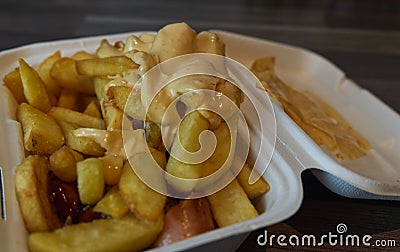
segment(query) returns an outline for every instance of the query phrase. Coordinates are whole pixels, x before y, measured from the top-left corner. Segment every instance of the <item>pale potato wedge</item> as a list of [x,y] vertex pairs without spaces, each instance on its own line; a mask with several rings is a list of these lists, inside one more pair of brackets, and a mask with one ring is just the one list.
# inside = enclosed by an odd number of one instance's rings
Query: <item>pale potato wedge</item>
[[146,111],[141,101],[141,95],[139,91],[129,86],[110,86],[107,90],[106,99],[110,101],[118,107],[122,111],[126,114],[131,117],[140,120],[144,120]]
[[128,86],[122,86],[124,85],[119,86],[115,85],[116,86],[111,85],[106,91],[105,96],[106,100],[110,101],[122,110],[123,110],[125,106],[130,93],[131,93],[132,89],[132,87]]
[[104,149],[97,143],[93,140],[89,138],[85,137],[77,136],[74,134],[74,130],[79,128],[79,126],[74,125],[70,123],[64,121],[60,121],[59,123],[61,127],[64,132],[66,140],[65,141],[67,146],[74,150],[87,155],[98,157],[103,156],[105,153],[105,149]]
[[18,103],[26,102],[26,99],[24,94],[22,82],[19,71],[19,68],[16,68],[5,76],[4,75],[3,81],[6,86],[10,91],[11,92]]
[[[198,33],[196,37],[196,52],[199,53],[207,53],[216,54],[224,56],[225,54],[225,45],[221,39],[220,39],[216,33],[205,31],[201,31],[203,32]],[[211,44],[210,41],[214,41]]]
[[228,125],[224,122],[222,122],[217,129],[216,128],[213,132],[217,140],[217,144],[213,154],[208,160],[203,163],[202,173],[202,177],[205,177],[211,175],[223,166],[225,162],[228,162],[228,160],[231,148],[231,136],[230,131]]
[[105,124],[103,120],[99,118],[95,117],[82,113],[68,109],[59,107],[52,107],[48,113],[51,116],[58,121],[64,121],[75,124],[83,128],[88,128],[105,129]]
[[122,126],[123,112],[117,107],[111,103],[109,102],[103,101],[101,105],[102,105],[102,109],[104,121],[106,125],[106,129],[111,131],[114,130],[122,130]]
[[110,81],[110,79],[104,78],[95,77],[93,81],[94,81],[94,87],[96,96],[98,100],[100,100],[104,99],[106,95],[105,94],[105,87]]
[[[190,159],[184,153],[182,149],[177,147],[179,142],[179,140],[183,147],[189,152],[197,152],[200,148],[199,137],[202,132],[209,129],[209,122],[197,111],[195,111],[185,116],[179,127],[179,134],[176,135],[171,149],[171,155],[167,162],[166,171],[172,175],[180,178],[187,179],[196,179],[201,178],[203,173],[202,168],[203,163],[195,164],[185,163],[178,160],[172,156],[180,157],[186,159]],[[184,183],[175,184],[171,181],[169,181],[175,190],[184,191],[190,191],[195,185],[195,181]]]
[[250,199],[253,199],[259,196],[268,192],[270,188],[269,184],[261,177],[253,184],[249,184],[249,178],[251,174],[252,170],[249,166],[248,164],[245,164],[241,170],[237,177],[237,179],[239,183],[242,187],[245,192]]
[[119,182],[123,166],[123,162],[124,162],[123,158],[120,156],[109,155],[105,155],[105,156],[100,158],[103,162],[104,166],[104,170],[103,171],[105,183],[108,185],[115,185]]
[[100,43],[100,44],[97,50],[96,51],[96,55],[100,58],[105,58],[109,57],[122,55],[122,51],[118,50],[119,49],[113,46],[105,39],[103,39]]
[[129,58],[124,56],[114,56],[105,58],[98,59],[89,59],[77,61],[76,63],[77,73],[90,77],[106,77],[112,75],[120,74],[129,70],[136,69],[138,68],[138,65]]
[[79,196],[82,203],[90,205],[97,203],[103,196],[104,191],[105,187],[103,171],[103,163],[101,159],[95,158],[89,158],[79,162],[76,164],[77,174],[77,180]]
[[80,101],[81,97],[79,93],[73,90],[64,88],[63,90],[62,88],[60,95],[57,105],[59,107],[65,108],[76,111],[79,111],[80,107]]
[[21,212],[28,232],[32,232],[49,231],[59,227],[61,224],[49,200],[47,188],[47,183],[49,164],[47,159],[43,156],[35,155],[30,155],[16,168],[15,175],[15,183],[16,191]]
[[51,169],[57,177],[64,181],[68,182],[72,182],[76,180],[77,176],[76,167],[76,163],[83,160],[83,156],[79,153],[73,150],[69,146],[64,146],[50,155],[49,160]]
[[259,215],[257,211],[235,178],[230,184],[221,190],[209,196],[208,197],[211,207],[213,215],[219,227],[223,227],[253,218]]
[[79,51],[75,53],[71,56],[72,59],[77,61],[81,60],[94,59],[96,58],[96,55],[90,53],[85,51]]
[[128,214],[119,219],[114,218],[108,219],[95,220],[89,223],[82,223],[68,226],[58,229],[53,232],[42,232],[34,233],[29,236],[29,247],[32,252],[122,252],[131,252],[143,250],[153,243],[162,229],[163,225],[163,216],[159,217],[156,222],[151,223],[139,220],[131,214]]
[[101,120],[102,116],[100,112],[99,108],[96,101],[94,100],[88,104],[83,112],[85,114],[89,115],[93,117],[100,118]]
[[50,100],[44,83],[41,79],[38,73],[22,59],[19,59],[19,70],[23,87],[24,94],[29,104],[45,113],[51,108]]
[[38,68],[38,73],[45,85],[47,90],[53,95],[56,97],[59,97],[61,89],[60,88],[57,82],[51,77],[50,72],[52,67],[54,63],[60,59],[61,59],[61,55],[60,51],[56,51],[55,53],[49,56],[44,60],[41,62]]
[[165,150],[162,139],[161,131],[160,127],[156,124],[150,121],[146,121],[144,127],[145,131],[145,135],[147,143],[150,147],[160,150]]
[[102,213],[103,214],[108,215],[114,218],[120,218],[126,214],[129,210],[128,206],[126,204],[122,198],[119,191],[117,186],[115,186],[110,189],[102,199],[97,203],[93,209],[93,211]]
[[19,105],[17,112],[17,117],[18,121],[22,124],[22,128],[24,133],[24,145],[26,150],[39,153],[50,154],[59,149],[63,145],[65,140],[63,132],[60,127],[54,119],[50,116],[44,113],[30,105],[25,103]]
[[[189,54],[194,52],[195,43],[196,39],[196,32],[190,27],[185,23],[181,23],[171,24],[166,26],[159,30],[154,40],[151,48],[150,53],[156,56],[159,60],[161,62],[174,57],[186,54]],[[176,36],[177,33],[180,36]]]
[[[133,163],[133,165],[138,166],[143,165],[143,162],[138,153],[130,161],[131,162],[126,162],[123,168],[120,180],[118,185],[120,190],[121,195],[123,199],[128,206],[131,212],[135,213],[135,215],[141,219],[151,221],[155,221],[163,212],[166,201],[166,196],[159,193],[150,188],[140,180],[140,179],[133,170],[130,163]],[[142,153],[145,155],[148,153]]]
[[85,94],[94,95],[94,87],[92,78],[82,75],[78,74],[76,70],[76,61],[70,58],[65,58],[60,59],[54,63],[51,69],[50,73],[51,77],[55,79],[60,86],[64,88],[68,88]]

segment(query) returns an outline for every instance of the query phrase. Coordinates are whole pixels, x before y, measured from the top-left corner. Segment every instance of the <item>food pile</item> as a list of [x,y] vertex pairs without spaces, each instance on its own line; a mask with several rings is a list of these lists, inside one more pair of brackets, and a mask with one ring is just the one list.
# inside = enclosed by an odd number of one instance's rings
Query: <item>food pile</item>
[[[256,217],[258,213],[251,201],[269,190],[269,185],[262,178],[252,185],[248,183],[252,167],[246,164],[235,179],[221,190],[207,197],[196,199],[176,199],[155,191],[143,182],[134,171],[133,167],[146,168],[146,161],[150,156],[168,173],[181,178],[199,178],[208,176],[217,170],[227,157],[232,138],[225,122],[214,114],[200,110],[189,113],[183,119],[172,146],[165,146],[161,135],[159,107],[150,107],[146,114],[140,92],[135,89],[135,83],[148,71],[162,62],[179,55],[194,53],[208,53],[224,55],[224,44],[217,35],[209,32],[197,33],[184,23],[166,25],[156,34],[143,34],[139,36],[130,36],[124,41],[119,41],[113,44],[103,39],[95,52],[79,51],[72,55],[64,55],[58,51],[44,59],[36,69],[23,59],[18,59],[19,67],[5,76],[3,81],[19,104],[16,116],[22,127],[26,159],[15,169],[15,185],[22,216],[29,235],[29,250],[34,251],[138,251],[148,248],[162,246],[214,229]],[[208,76],[188,76],[173,83],[175,94],[181,94],[194,87],[210,89],[227,96],[238,106],[242,100],[240,90],[227,81]],[[217,141],[215,152],[209,159],[199,165],[185,164],[168,154],[178,152],[174,142],[180,140],[184,148],[193,153],[200,149],[199,136],[203,130],[210,130],[215,134]],[[143,127],[136,127],[134,123],[129,124],[132,128],[123,128],[125,117],[132,121],[140,122]],[[196,108],[196,97],[182,101],[189,108]],[[124,147],[123,130],[128,130],[130,137]],[[166,103],[171,102],[173,96],[157,100]],[[144,147],[150,149],[149,153],[143,152]]]

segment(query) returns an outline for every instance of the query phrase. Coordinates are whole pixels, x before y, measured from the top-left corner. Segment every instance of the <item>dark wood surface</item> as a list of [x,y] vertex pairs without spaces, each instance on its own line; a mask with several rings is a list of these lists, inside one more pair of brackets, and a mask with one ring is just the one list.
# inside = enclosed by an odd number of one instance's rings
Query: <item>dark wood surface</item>
[[[0,46],[1,50],[35,42],[94,35],[142,30],[156,30],[169,23],[180,21],[185,21],[197,30],[212,29],[223,29],[304,47],[323,55],[344,70],[350,78],[373,93],[399,113],[400,111],[400,1],[392,0],[348,0],[336,1],[332,0],[312,1],[279,0],[271,1],[252,0],[196,1],[170,1],[152,0],[138,1],[124,0],[120,1],[60,0],[31,1],[27,0],[0,0]],[[372,234],[375,239],[396,239],[397,248],[383,248],[389,250],[400,251],[400,202],[390,201],[350,199],[339,196],[326,189],[309,171],[303,173],[304,200],[300,210],[288,220],[267,228],[270,234],[311,234],[320,235],[335,231],[337,224],[343,222],[353,234]],[[311,247],[261,247],[256,244],[257,237],[265,231],[261,229],[252,233],[240,247],[238,251],[256,251],[293,249],[300,250],[311,250]],[[314,250],[344,250],[359,251],[361,247],[316,247]]]

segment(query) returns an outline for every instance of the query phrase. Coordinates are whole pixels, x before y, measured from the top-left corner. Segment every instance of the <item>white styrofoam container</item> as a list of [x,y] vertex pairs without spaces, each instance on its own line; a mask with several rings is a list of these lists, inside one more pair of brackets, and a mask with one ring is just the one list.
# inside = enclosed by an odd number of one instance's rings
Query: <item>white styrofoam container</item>
[[282,110],[280,106],[276,106],[275,112],[278,124],[278,136],[304,168],[315,168],[329,173],[345,181],[350,185],[376,195],[391,196],[395,199],[400,195],[400,140],[400,118],[398,114],[366,90],[362,89],[351,80],[346,77],[344,72],[327,60],[312,52],[296,47],[220,31],[219,35],[222,40],[226,41],[227,55],[249,67],[254,59],[265,56],[276,56],[276,72],[281,79],[301,90],[309,90],[320,97],[334,108],[349,122],[351,126],[359,132],[371,143],[372,149],[366,156],[356,160],[339,163],[315,144]]
[[[255,205],[261,213],[258,217],[244,222],[211,231],[162,248],[160,250],[179,250],[194,249],[200,251],[206,249],[229,251],[236,249],[251,231],[283,221],[295,213],[300,206],[303,196],[301,173],[305,168],[316,168],[329,173],[352,186],[382,197],[389,196],[397,198],[400,194],[400,158],[397,154],[400,149],[399,139],[400,117],[366,90],[363,90],[346,78],[343,72],[324,58],[303,49],[222,31],[216,31],[226,44],[227,55],[249,67],[254,59],[264,56],[277,56],[277,73],[284,80],[302,89],[310,90],[322,98],[341,113],[351,125],[371,142],[373,149],[367,156],[355,161],[339,163],[315,144],[283,111],[279,104],[274,103],[278,134],[275,151],[269,167],[263,176],[270,183],[271,189],[269,193],[255,201]],[[27,235],[19,210],[14,188],[14,170],[24,157],[21,128],[15,120],[16,103],[6,88],[2,86],[0,93],[0,162],[3,183],[2,198],[2,214],[5,218],[0,221],[0,251],[27,251]],[[17,58],[24,58],[31,64],[36,65],[46,56],[60,49],[63,55],[69,55],[78,50],[94,51],[101,39],[106,38],[111,41],[124,40],[128,35],[143,33],[136,32],[127,34],[107,35],[95,37],[34,44],[6,51],[0,53],[0,76],[3,76],[17,66]],[[263,90],[254,88],[254,97],[261,99]]]

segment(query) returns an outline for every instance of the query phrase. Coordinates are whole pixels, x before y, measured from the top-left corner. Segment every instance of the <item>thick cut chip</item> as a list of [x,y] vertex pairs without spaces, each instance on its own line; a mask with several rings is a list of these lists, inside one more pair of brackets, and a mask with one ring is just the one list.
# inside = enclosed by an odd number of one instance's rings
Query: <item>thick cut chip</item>
[[58,84],[55,79],[52,78],[50,74],[51,69],[54,63],[60,59],[61,59],[61,55],[60,51],[56,51],[55,53],[51,55],[41,62],[38,68],[38,73],[45,85],[47,90],[53,95],[57,98],[60,94],[60,90],[61,90]]
[[23,87],[24,94],[29,104],[45,113],[51,108],[50,100],[44,83],[41,79],[38,73],[21,58],[19,61],[19,70]]
[[102,116],[100,112],[99,108],[96,101],[91,101],[86,107],[83,113],[84,113],[93,117],[100,118],[102,118]]
[[219,227],[223,227],[253,218],[258,216],[258,212],[254,207],[244,191],[236,179],[227,186],[221,190],[209,196],[208,197],[214,217]]
[[126,86],[110,86],[107,91],[106,97],[121,110],[131,117],[142,121],[145,117],[145,109],[141,101],[141,95],[139,90],[133,89],[132,91],[132,87]]
[[150,188],[145,184],[141,180],[136,174],[133,170],[130,164],[131,163],[137,167],[134,169],[148,169],[148,167],[138,167],[147,163],[140,157],[144,157],[139,153],[133,157],[130,161],[125,163],[118,186],[122,197],[129,208],[135,215],[142,219],[150,221],[155,221],[163,212],[166,201],[166,196],[159,193]]
[[213,131],[216,137],[217,143],[215,150],[211,157],[203,163],[202,173],[202,177],[205,177],[211,175],[219,169],[225,167],[229,164],[230,160],[228,159],[231,151],[231,145],[232,137],[230,130],[228,126],[225,122],[222,122],[218,128]]
[[105,98],[105,87],[110,81],[110,80],[106,78],[102,78],[96,77],[94,79],[94,87],[96,96],[98,100],[101,100]]
[[81,97],[79,93],[73,90],[69,89],[62,89],[60,95],[57,106],[60,107],[65,108],[76,111],[79,111],[80,105],[80,101]]
[[240,172],[237,177],[237,180],[242,187],[245,192],[250,199],[253,199],[263,194],[269,192],[270,188],[269,184],[261,177],[254,183],[250,185],[249,180],[252,170],[248,164],[245,164]]
[[103,163],[101,159],[95,158],[89,158],[84,160],[77,163],[77,179],[79,196],[82,203],[90,205],[97,203],[103,196],[105,185],[104,180],[103,169]]
[[19,68],[16,68],[5,76],[3,80],[4,83],[11,92],[18,103],[26,102],[26,99],[24,94],[23,87],[19,71]]
[[118,184],[122,172],[123,164],[123,157],[118,155],[119,156],[109,155],[104,155],[106,156],[100,158],[102,159],[104,166],[104,179],[106,184],[109,185],[114,185]]
[[92,78],[82,75],[78,74],[76,68],[76,61],[70,58],[62,58],[55,62],[52,67],[50,73],[52,78],[54,78],[60,86],[80,92],[85,94],[94,95],[94,87]]
[[144,125],[146,141],[149,146],[156,149],[161,150],[165,149],[163,143],[160,127],[156,124],[150,121],[146,121]]
[[26,227],[29,232],[36,232],[52,230],[60,226],[60,222],[55,212],[50,203],[48,195],[47,184],[49,164],[47,159],[45,157],[36,155],[30,155],[16,168],[15,175],[15,181],[16,191],[20,208]]
[[68,109],[59,107],[54,107],[47,113],[58,121],[63,121],[78,125],[84,128],[88,128],[105,129],[105,125],[103,120],[99,118],[91,116],[87,114],[82,113]]
[[123,112],[117,107],[109,102],[103,101],[102,105],[102,109],[104,120],[106,125],[106,129],[110,131],[115,130],[122,130],[122,126]]
[[[202,177],[202,163],[194,164],[186,162],[182,162],[173,157],[182,157],[186,160],[190,158],[185,155],[185,150],[190,153],[193,153],[199,150],[201,146],[199,141],[199,137],[202,132],[209,129],[209,122],[197,111],[195,111],[185,116],[179,127],[179,134],[176,135],[172,146],[170,158],[168,160],[166,171],[174,176],[185,179],[197,179]],[[190,191],[195,185],[195,181],[188,181],[188,183],[171,184],[176,190],[183,191]],[[180,148],[180,143],[184,150]],[[174,183],[171,180],[170,183]]]
[[89,53],[85,51],[79,51],[75,53],[71,56],[72,59],[77,61],[82,60],[92,59],[96,58],[96,55]]
[[64,181],[68,182],[72,182],[76,180],[77,176],[76,167],[76,163],[83,160],[83,158],[81,154],[73,150],[67,146],[63,146],[49,157],[51,169],[57,177]]
[[109,57],[122,55],[122,52],[117,48],[113,46],[105,39],[103,39],[100,43],[100,45],[98,49],[96,51],[96,55],[100,58],[105,58]]
[[89,59],[77,61],[76,64],[77,72],[80,74],[91,77],[106,77],[112,75],[120,74],[129,70],[138,68],[138,65],[129,58],[124,56],[115,56],[111,57],[98,59]]
[[159,217],[156,222],[151,223],[139,220],[131,214],[119,219],[107,219],[95,220],[89,223],[82,223],[68,226],[58,229],[53,232],[42,232],[34,233],[29,236],[29,247],[32,252],[122,252],[131,252],[143,250],[153,243],[162,229],[163,225],[163,216]]
[[24,145],[26,150],[39,153],[50,154],[59,149],[64,143],[64,136],[63,132],[60,127],[54,119],[50,116],[46,114],[26,103],[23,103],[19,105],[17,112],[17,117],[18,121],[22,124],[22,128],[24,133]]
[[[190,27],[185,23],[177,23],[168,25],[159,30],[154,40],[151,48],[150,53],[157,56],[160,62],[162,62],[168,59],[178,56],[186,54],[193,53],[195,48],[196,38],[196,32]],[[179,33],[179,36],[175,35]]]
[[87,137],[79,136],[77,136],[74,132],[75,130],[79,128],[80,127],[64,121],[60,121],[59,123],[61,127],[64,132],[66,139],[66,145],[70,147],[72,149],[84,154],[97,157],[103,156],[105,153],[105,149],[103,148],[97,143],[93,140]]
[[117,186],[113,186],[107,193],[95,206],[93,210],[93,211],[102,213],[103,214],[108,215],[114,218],[120,218],[126,214],[129,210],[128,206],[126,204],[122,198],[118,189]]

